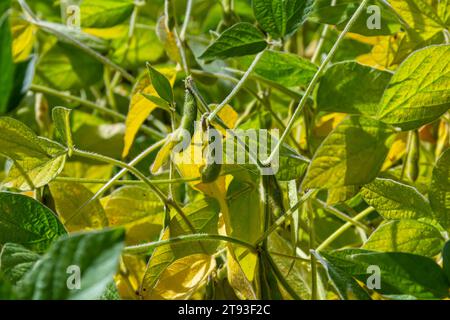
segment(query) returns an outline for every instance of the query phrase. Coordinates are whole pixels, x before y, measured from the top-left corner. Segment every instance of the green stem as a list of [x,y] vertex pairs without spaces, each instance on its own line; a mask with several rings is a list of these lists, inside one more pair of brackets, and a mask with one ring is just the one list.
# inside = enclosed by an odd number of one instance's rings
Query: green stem
[[[118,160],[101,155],[76,149],[74,149],[73,152],[74,156],[78,156],[81,157],[111,164],[125,169],[130,172],[150,187],[150,188],[156,195],[160,199],[163,204],[174,209],[182,218],[188,226],[192,233],[195,233],[196,231],[192,224],[187,217],[183,211],[176,202],[172,200],[167,198],[161,190],[157,187],[143,174],[138,170],[132,166],[128,164]],[[77,210],[78,211],[67,220],[68,221],[72,219],[82,211],[80,210],[86,206],[84,205]],[[124,170],[120,171],[123,172]],[[103,190],[100,191],[104,192]]]
[[[319,252],[325,249],[326,248],[344,233],[349,229],[351,228],[353,224],[349,222],[347,222],[332,234],[324,241],[317,247],[316,251]],[[369,207],[363,211],[356,216],[355,216],[353,220],[358,221],[362,220],[364,218],[374,211],[375,211],[375,209],[371,207]]]
[[214,119],[221,110],[233,99],[243,86],[251,74],[262,57],[266,50],[262,51],[256,55],[253,61],[243,76],[233,89],[229,95],[214,109],[208,117],[209,122],[210,121],[214,120]]
[[362,12],[364,8],[368,2],[368,0],[363,0],[362,2],[347,24],[345,28],[341,33],[338,38],[333,47],[326,58],[321,65],[311,81],[305,93],[297,107],[294,113],[280,139],[272,152],[270,156],[265,163],[271,163],[274,157],[278,152],[281,146],[284,142],[294,125],[297,117],[301,113],[320,78],[328,65],[330,63],[346,35],[352,27]]
[[[54,180],[63,183],[70,183],[93,184],[105,184],[111,181],[107,179],[91,179],[71,177],[58,177]],[[170,183],[175,184],[190,182],[200,181],[202,179],[199,177],[195,178],[185,178],[169,179],[151,180],[154,185],[165,185]],[[141,185],[146,184],[139,180],[119,180],[112,182],[112,185]]]
[[[70,101],[78,103],[81,105],[109,116],[117,120],[125,122],[127,118],[123,115],[115,111],[102,106],[96,104],[92,102],[73,95],[55,90],[44,86],[32,84],[29,88],[31,91],[41,93],[60,98],[61,99]],[[150,128],[145,126],[141,126],[140,129],[141,131],[149,136],[158,140],[164,138],[162,134]]]
[[190,19],[191,15],[193,0],[187,0],[185,15],[184,21],[181,30],[180,35],[180,39],[181,41],[185,41],[186,37],[186,34]]
[[314,199],[314,201],[318,204],[325,210],[331,213],[340,219],[362,229],[368,234],[371,230],[367,226],[360,222],[355,220],[351,217],[335,208],[335,207],[327,205],[326,203],[318,199]]
[[255,253],[257,252],[257,248],[251,244],[241,240],[227,236],[211,234],[193,234],[189,235],[185,235],[176,237],[170,239],[164,240],[138,245],[126,247],[124,250],[124,254],[148,254],[152,250],[161,246],[173,244],[194,242],[201,241],[223,241],[228,243],[232,243],[246,248]]
[[[307,206],[309,225],[309,245],[310,251],[314,250],[316,238],[315,236],[314,219],[314,213],[312,205],[310,200],[308,198]],[[317,276],[318,278],[317,269],[317,262],[314,256],[312,254],[310,258],[311,274],[311,300],[317,300],[317,280],[318,282]]]
[[[317,61],[320,56],[321,51],[323,46],[325,42],[325,40],[329,30],[329,26],[327,23],[324,27],[322,32],[314,54],[311,60],[313,63],[317,63]],[[336,4],[336,0],[332,0],[331,2],[331,6],[335,6]]]
[[276,222],[264,232],[264,234],[253,243],[257,245],[264,241],[268,236],[283,224],[296,210],[316,192],[315,190],[310,190],[301,197],[297,204],[290,208],[285,214],[278,218]]

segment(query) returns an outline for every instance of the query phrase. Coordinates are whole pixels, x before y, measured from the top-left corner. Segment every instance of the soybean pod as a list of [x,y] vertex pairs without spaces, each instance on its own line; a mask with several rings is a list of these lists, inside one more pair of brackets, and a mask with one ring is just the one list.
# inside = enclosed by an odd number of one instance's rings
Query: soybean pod
[[198,108],[195,96],[192,93],[189,89],[186,89],[185,96],[185,100],[183,110],[183,115],[181,120],[180,129],[182,129],[188,131],[191,137],[193,136],[195,129],[195,122],[197,118]]
[[420,139],[418,131],[414,131],[410,133],[409,152],[407,157],[406,168],[406,174],[409,179],[414,182],[418,179],[419,174],[420,148]]

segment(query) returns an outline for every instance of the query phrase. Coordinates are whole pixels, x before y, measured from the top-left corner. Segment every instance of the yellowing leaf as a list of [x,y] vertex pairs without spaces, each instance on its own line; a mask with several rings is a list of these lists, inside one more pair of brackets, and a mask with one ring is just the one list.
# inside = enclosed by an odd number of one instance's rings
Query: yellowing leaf
[[[134,88],[126,121],[126,128],[124,140],[124,148],[122,156],[126,157],[128,154],[134,141],[136,135],[140,127],[145,121],[152,111],[156,109],[157,105],[144,97],[141,93],[158,96],[156,91],[150,82],[149,78],[145,75],[137,84]],[[159,71],[169,78],[172,85],[174,84],[176,77],[176,70],[172,68],[168,68],[166,69],[159,69]]]
[[181,63],[181,59],[176,40],[175,36],[172,31],[168,30],[165,23],[165,18],[163,15],[159,20],[157,24],[156,33],[159,39],[162,43],[166,52],[167,56],[174,62]]
[[36,27],[34,25],[21,21],[19,21],[12,26],[12,31],[13,39],[12,48],[13,58],[15,63],[21,62],[27,59],[31,53],[33,47],[35,36]]
[[435,6],[436,1],[432,0],[390,0],[389,2],[393,9],[397,12],[410,28],[417,32],[419,32],[426,36],[431,36],[440,31],[445,27],[445,23],[440,19]]
[[372,50],[370,53],[359,56],[356,60],[360,63],[366,65],[382,70],[388,69],[393,67],[399,46],[400,41],[405,35],[400,33],[399,35],[389,36],[383,36],[373,37],[374,43]]
[[387,157],[384,164],[383,163],[382,171],[384,171],[390,168],[401,159],[404,155],[406,151],[406,148],[408,136],[406,133],[400,133],[393,143],[391,147]]
[[227,252],[227,263],[228,279],[230,284],[233,288],[236,294],[240,299],[247,300],[256,300],[257,298],[254,290],[251,284],[236,259],[235,255],[229,249]]
[[171,153],[177,143],[170,135],[158,153],[151,168],[151,173],[153,174],[157,174],[157,173],[160,169],[167,161],[170,157]]
[[158,299],[177,300],[188,299],[207,279],[216,266],[214,258],[208,255],[202,254],[194,254],[178,259],[165,269],[150,296],[150,299]]
[[120,267],[121,272],[115,277],[116,286],[122,299],[137,299],[140,297],[135,293],[139,291],[140,284],[145,272],[146,265],[145,261],[142,256],[128,255],[123,255]]
[[83,31],[94,36],[101,38],[110,40],[111,39],[117,39],[126,36],[129,28],[128,25],[122,24],[124,25],[118,25],[108,28],[84,28]]
[[61,220],[68,231],[73,232],[83,230],[96,229],[100,229],[108,225],[108,220],[103,209],[103,208],[98,200],[92,202],[85,206],[83,205],[93,197],[93,193],[79,183],[74,183],[52,182],[49,185],[52,196],[55,203],[56,210],[59,215]]
[[[227,127],[232,129],[236,127],[235,126],[239,117],[238,113],[229,105],[228,104],[223,108],[222,108],[218,114],[218,116]],[[223,134],[225,135],[226,134],[226,130],[221,126],[213,122],[213,126]]]

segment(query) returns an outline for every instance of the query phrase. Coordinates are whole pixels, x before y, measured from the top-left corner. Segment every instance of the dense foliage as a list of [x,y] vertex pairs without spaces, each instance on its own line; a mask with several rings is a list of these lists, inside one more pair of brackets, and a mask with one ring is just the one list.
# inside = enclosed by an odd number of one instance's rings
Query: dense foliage
[[[450,0],[81,0],[1,0],[0,9],[0,299],[448,299],[450,286],[450,56]],[[247,144],[263,144],[263,140],[244,139],[249,162],[217,164],[204,152],[207,142],[195,143],[215,128],[222,140],[230,139],[230,129],[280,130],[274,142],[272,157],[255,160]],[[183,129],[195,138],[181,150],[175,150]],[[200,162],[185,163],[181,156],[200,150]],[[264,174],[271,160],[278,160],[279,170],[273,174]]]

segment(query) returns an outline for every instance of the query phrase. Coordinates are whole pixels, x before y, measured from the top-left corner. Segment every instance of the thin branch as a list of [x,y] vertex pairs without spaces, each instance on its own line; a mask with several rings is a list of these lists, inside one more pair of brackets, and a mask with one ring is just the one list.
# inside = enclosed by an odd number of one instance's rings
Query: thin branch
[[277,144],[269,157],[265,162],[265,164],[271,163],[274,157],[278,152],[281,146],[294,126],[296,119],[302,111],[320,78],[323,73],[328,65],[330,63],[346,35],[352,27],[360,15],[367,4],[369,0],[363,0],[362,2],[349,21],[344,29],[339,36],[333,47],[326,58],[321,65],[313,78],[310,83],[305,93],[297,107],[286,128]]
[[257,252],[257,249],[251,244],[241,240],[234,238],[226,236],[213,234],[192,234],[190,235],[185,235],[164,240],[138,245],[126,247],[124,250],[124,254],[133,254],[137,255],[142,254],[148,254],[152,250],[161,246],[174,244],[194,242],[201,241],[222,241],[235,244],[246,248],[255,253]]

